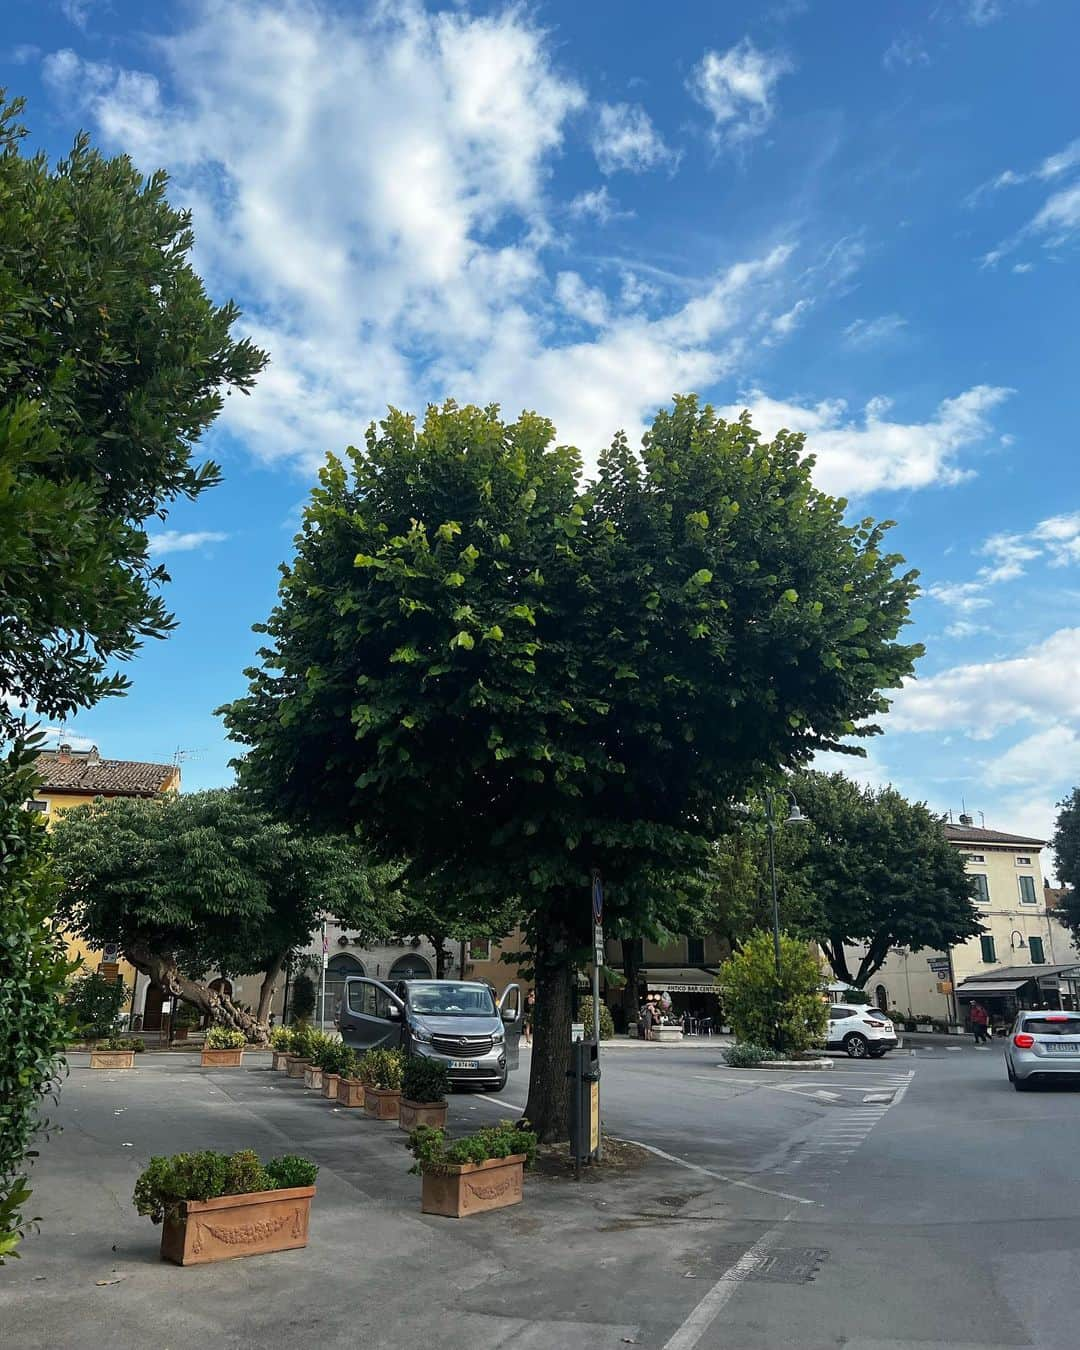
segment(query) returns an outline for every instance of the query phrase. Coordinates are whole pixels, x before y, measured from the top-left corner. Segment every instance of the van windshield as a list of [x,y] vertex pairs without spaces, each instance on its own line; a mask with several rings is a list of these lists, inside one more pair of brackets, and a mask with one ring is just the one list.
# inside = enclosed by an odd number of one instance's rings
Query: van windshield
[[425,983],[410,983],[408,993],[409,1004],[414,1011],[421,1014],[489,1017],[496,1016],[496,1008],[490,991],[485,985],[447,981]]

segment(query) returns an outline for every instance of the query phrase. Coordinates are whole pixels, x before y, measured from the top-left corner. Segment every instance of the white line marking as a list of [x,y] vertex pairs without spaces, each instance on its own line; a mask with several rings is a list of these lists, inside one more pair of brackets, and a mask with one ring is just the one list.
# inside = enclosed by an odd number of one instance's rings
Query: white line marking
[[619,1141],[634,1144],[659,1157],[693,1171],[713,1178],[734,1186],[801,1204],[815,1204],[812,1200],[781,1191],[775,1190],[737,1179],[679,1157],[657,1147],[639,1140],[623,1138]]
[[[687,1318],[664,1345],[663,1350],[693,1350],[713,1322],[760,1260],[779,1240],[781,1232],[779,1227],[767,1232],[724,1272],[708,1292],[692,1310]],[[790,1213],[781,1222],[790,1219]]]

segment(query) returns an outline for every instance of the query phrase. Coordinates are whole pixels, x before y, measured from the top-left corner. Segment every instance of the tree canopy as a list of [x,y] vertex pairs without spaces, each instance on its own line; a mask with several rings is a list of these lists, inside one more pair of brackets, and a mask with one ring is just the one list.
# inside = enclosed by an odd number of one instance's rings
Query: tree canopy
[[[793,832],[778,826],[777,839],[786,849],[777,867],[785,927],[818,941],[838,980],[861,988],[880,968],[893,948],[944,950],[981,932],[972,883],[959,852],[948,843],[940,820],[923,804],[908,802],[896,789],[863,787],[839,773],[804,772],[794,776],[790,784],[809,823]],[[850,966],[846,946],[865,949],[854,967]]]
[[552,423],[530,412],[506,424],[495,408],[430,407],[422,427],[393,409],[346,461],[330,458],[307,510],[295,560],[285,568],[259,667],[249,671],[249,694],[223,710],[231,735],[250,748],[240,764],[241,779],[290,810],[359,828],[382,855],[406,857],[421,870],[456,872],[476,894],[520,895],[539,987],[528,1115],[546,1138],[564,1135],[571,967],[587,953],[590,871],[605,877],[608,921],[638,923],[653,907],[642,875],[699,868],[727,820],[728,805],[774,766],[800,764],[816,750],[835,746],[887,705],[880,691],[899,684],[921,649],[897,642],[916,583],[883,548],[884,525],[844,522],[844,504],[814,489],[802,438],[786,433],[763,443],[746,418],[729,424],[688,396],[658,415],[639,455],[619,435],[600,459],[596,483],[583,488],[578,451],[556,444]]
[[1058,813],[1051,845],[1054,851],[1058,878],[1067,889],[1063,913],[1064,920],[1071,929],[1075,938],[1080,942],[1080,787],[1076,787],[1058,805]]

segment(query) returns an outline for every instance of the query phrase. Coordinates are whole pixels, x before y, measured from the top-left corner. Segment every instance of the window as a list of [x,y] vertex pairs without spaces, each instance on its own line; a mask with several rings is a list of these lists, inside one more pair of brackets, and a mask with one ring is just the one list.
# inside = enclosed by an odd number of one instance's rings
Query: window
[[469,945],[469,961],[491,961],[491,938],[473,938]]
[[704,963],[705,957],[705,946],[704,939],[698,938],[687,938],[687,960],[692,965],[700,965]]
[[989,894],[988,879],[985,874],[972,874],[972,878],[975,888],[975,899],[977,903],[989,903]]
[[1031,964],[1045,964],[1045,958],[1043,942],[1041,938],[1033,936],[1028,938],[1028,942]]
[[376,1015],[376,989],[374,985],[369,983],[353,984],[348,986],[348,1001],[349,1011],[355,1014],[372,1016]]
[[1034,878],[1029,876],[1022,876],[1018,877],[1020,892],[1020,902],[1023,904],[1029,904],[1033,905],[1037,903],[1036,891]]
[[1016,866],[1031,866],[1031,856],[1016,856],[1014,861]]
[[48,800],[30,799],[25,804],[27,810],[33,813],[48,813]]
[[1080,1017],[1063,1014],[1045,1014],[1041,1016],[1036,1015],[1023,1018],[1022,1027],[1024,1031],[1042,1036],[1075,1036],[1080,1030]]
[[974,863],[981,864],[985,863],[985,855],[978,853],[965,853],[964,856],[967,863],[970,864]]
[[993,964],[996,960],[995,939],[991,936],[983,936],[980,938],[982,962],[989,964]]

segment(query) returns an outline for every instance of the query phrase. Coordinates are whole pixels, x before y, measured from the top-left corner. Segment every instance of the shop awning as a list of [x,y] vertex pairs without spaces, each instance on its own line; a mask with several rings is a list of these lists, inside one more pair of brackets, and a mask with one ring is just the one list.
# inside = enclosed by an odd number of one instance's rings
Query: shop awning
[[677,968],[671,969],[653,968],[642,971],[648,992],[691,993],[716,993],[714,973],[701,968]]
[[1017,981],[976,982],[965,982],[957,987],[956,992],[958,996],[991,995],[1013,993],[1030,981],[1024,980]]

